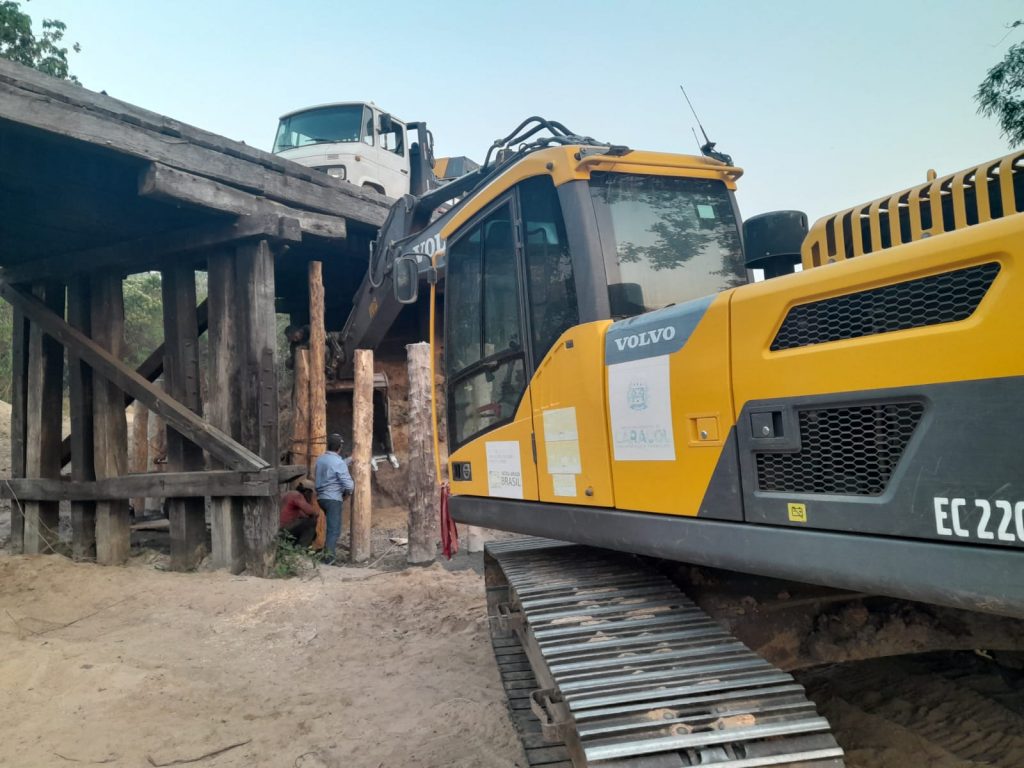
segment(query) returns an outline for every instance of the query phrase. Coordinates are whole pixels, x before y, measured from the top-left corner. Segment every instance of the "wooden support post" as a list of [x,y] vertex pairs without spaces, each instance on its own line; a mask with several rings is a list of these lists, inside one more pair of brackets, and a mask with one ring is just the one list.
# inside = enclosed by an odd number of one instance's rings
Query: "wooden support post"
[[[164,379],[167,393],[183,405],[199,415],[202,410],[200,394],[198,348],[197,341],[195,272],[190,264],[174,263],[161,271],[165,349]],[[196,567],[206,554],[205,504],[201,498],[171,498],[169,502],[171,545],[171,569],[181,571],[190,570]],[[192,471],[204,469],[203,450],[173,428],[169,428],[167,436],[168,448],[168,471]]]
[[309,475],[315,457],[311,456],[310,401],[309,350],[301,347],[294,350],[292,416],[292,463],[305,465]]
[[[240,404],[240,382],[244,344],[240,343],[234,294],[235,272],[234,254],[227,250],[210,253],[208,260],[209,349],[210,359],[208,373],[209,392],[207,416],[211,423],[236,440],[241,437]],[[214,567],[227,569],[233,573],[239,573],[245,568],[245,550],[243,504],[241,497],[218,496],[210,498],[211,546]],[[211,464],[216,467],[224,466],[212,459]]]
[[353,423],[353,447],[351,469],[354,485],[354,491],[352,500],[350,553],[353,562],[363,562],[369,559],[371,552],[371,466],[373,427],[373,350],[356,350],[354,357]]
[[242,471],[257,471],[269,467],[268,462],[207,423],[203,418],[150,382],[99,345],[67,324],[63,318],[52,311],[36,298],[7,283],[0,276],[0,295],[62,345],[73,350],[92,368],[94,373],[115,384],[126,393],[130,394],[168,422],[179,432],[233,468]]
[[326,451],[327,428],[326,405],[326,336],[324,316],[324,291],[321,261],[311,261],[308,266],[309,284],[309,305],[310,321],[309,354],[310,424],[311,462],[315,460]]
[[409,389],[408,400],[409,411],[408,504],[409,512],[407,561],[412,564],[426,564],[435,561],[437,538],[437,518],[436,511],[437,495],[431,421],[431,387],[430,364],[431,348],[429,344],[421,343],[406,345]]
[[[22,478],[26,476],[26,435],[27,421],[26,417],[28,377],[29,324],[23,313],[19,309],[14,309],[12,318],[13,322],[11,356],[12,360],[11,431],[11,475],[15,478]],[[22,504],[16,499],[12,499],[10,504],[11,514],[11,527],[10,550],[12,554],[21,554],[24,550],[24,510]]]
[[[93,379],[94,459],[95,476],[99,480],[127,474],[127,430],[123,393],[118,387],[95,375]],[[93,341],[119,360],[124,352],[124,315],[122,279],[119,272],[102,272],[93,274],[91,282],[91,327]],[[101,564],[113,565],[125,562],[130,554],[130,525],[128,500],[97,501],[95,530],[96,540],[96,561]]]
[[[151,413],[150,419],[149,466],[147,471],[163,473],[166,469],[167,450],[166,433],[166,423],[157,413]],[[163,509],[164,498],[152,496],[147,499],[147,509]]]
[[[132,434],[132,455],[130,465],[132,473],[144,473],[148,471],[149,457],[149,410],[140,403],[135,403],[133,411]],[[146,497],[136,497],[131,500],[136,516],[142,516],[146,511]]]
[[[92,370],[72,351],[68,355],[71,422],[70,451],[72,464],[71,475],[74,482],[88,482],[96,479],[94,463],[94,406]],[[94,501],[82,500],[71,502],[72,557],[76,560],[96,560],[96,505]],[[91,287],[87,277],[81,276],[68,285],[68,324],[91,337]]]
[[[279,463],[279,417],[275,360],[276,336],[274,256],[267,240],[240,245],[236,249],[235,313],[238,339],[244,340],[239,412],[241,423],[241,441],[274,467]],[[244,533],[246,545],[246,566],[254,575],[267,576],[272,570],[276,555],[275,544],[279,521],[278,494],[244,501]]]
[[[60,445],[62,425],[63,390],[63,350],[58,343],[45,335],[42,328],[33,322],[30,330],[26,409],[27,422],[26,437],[26,476],[38,478],[55,478],[60,476]],[[58,542],[59,508],[57,503],[32,501],[24,503],[24,551],[28,554],[53,552]],[[65,290],[63,285],[58,283],[37,284],[34,292],[52,312],[64,316]]]

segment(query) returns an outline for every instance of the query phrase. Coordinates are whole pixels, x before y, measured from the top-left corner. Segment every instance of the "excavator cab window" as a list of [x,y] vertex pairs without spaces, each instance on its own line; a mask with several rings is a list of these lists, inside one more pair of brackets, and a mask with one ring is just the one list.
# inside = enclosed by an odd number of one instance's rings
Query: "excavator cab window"
[[589,182],[602,242],[614,244],[614,258],[606,265],[611,313],[616,318],[627,317],[716,293],[747,282],[739,229],[731,194],[723,182],[711,179],[594,172]]
[[538,366],[550,348],[564,331],[580,322],[574,276],[563,217],[556,189],[550,177],[540,176],[526,180],[518,186],[519,200],[524,229],[524,247],[534,367]]
[[445,353],[450,384],[449,419],[452,446],[457,447],[483,431],[512,419],[527,385],[526,354],[519,302],[519,280],[510,201],[506,201],[461,235],[448,248],[446,286],[447,325]]

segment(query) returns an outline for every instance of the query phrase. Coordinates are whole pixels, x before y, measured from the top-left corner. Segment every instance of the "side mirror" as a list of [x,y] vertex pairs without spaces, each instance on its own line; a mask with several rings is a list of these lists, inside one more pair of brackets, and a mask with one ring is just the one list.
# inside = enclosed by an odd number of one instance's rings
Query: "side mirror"
[[394,129],[393,119],[389,113],[381,113],[379,121],[380,131],[382,133],[391,133]]
[[419,270],[417,257],[412,255],[402,255],[395,260],[393,266],[393,278],[395,299],[402,304],[416,303],[418,296]]

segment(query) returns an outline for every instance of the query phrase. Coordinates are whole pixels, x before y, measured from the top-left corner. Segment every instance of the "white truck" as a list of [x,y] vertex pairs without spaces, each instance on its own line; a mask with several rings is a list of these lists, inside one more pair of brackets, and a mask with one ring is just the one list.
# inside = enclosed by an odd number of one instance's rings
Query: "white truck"
[[282,157],[322,171],[332,176],[394,198],[410,193],[410,162],[409,129],[413,127],[383,111],[370,102],[340,102],[301,109],[281,116],[272,151]]

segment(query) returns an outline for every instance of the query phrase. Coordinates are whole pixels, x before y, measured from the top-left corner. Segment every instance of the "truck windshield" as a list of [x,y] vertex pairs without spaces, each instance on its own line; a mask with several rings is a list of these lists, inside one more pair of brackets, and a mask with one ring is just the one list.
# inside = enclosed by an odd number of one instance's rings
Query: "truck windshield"
[[362,104],[318,108],[284,117],[280,122],[273,149],[275,153],[312,144],[328,143],[358,142],[366,139],[372,144],[372,112]]
[[602,242],[614,245],[615,263],[607,265],[611,315],[616,318],[628,317],[711,294],[746,283],[746,275],[739,232],[731,197],[724,183],[717,180],[599,172],[591,174],[590,189],[596,212]]

